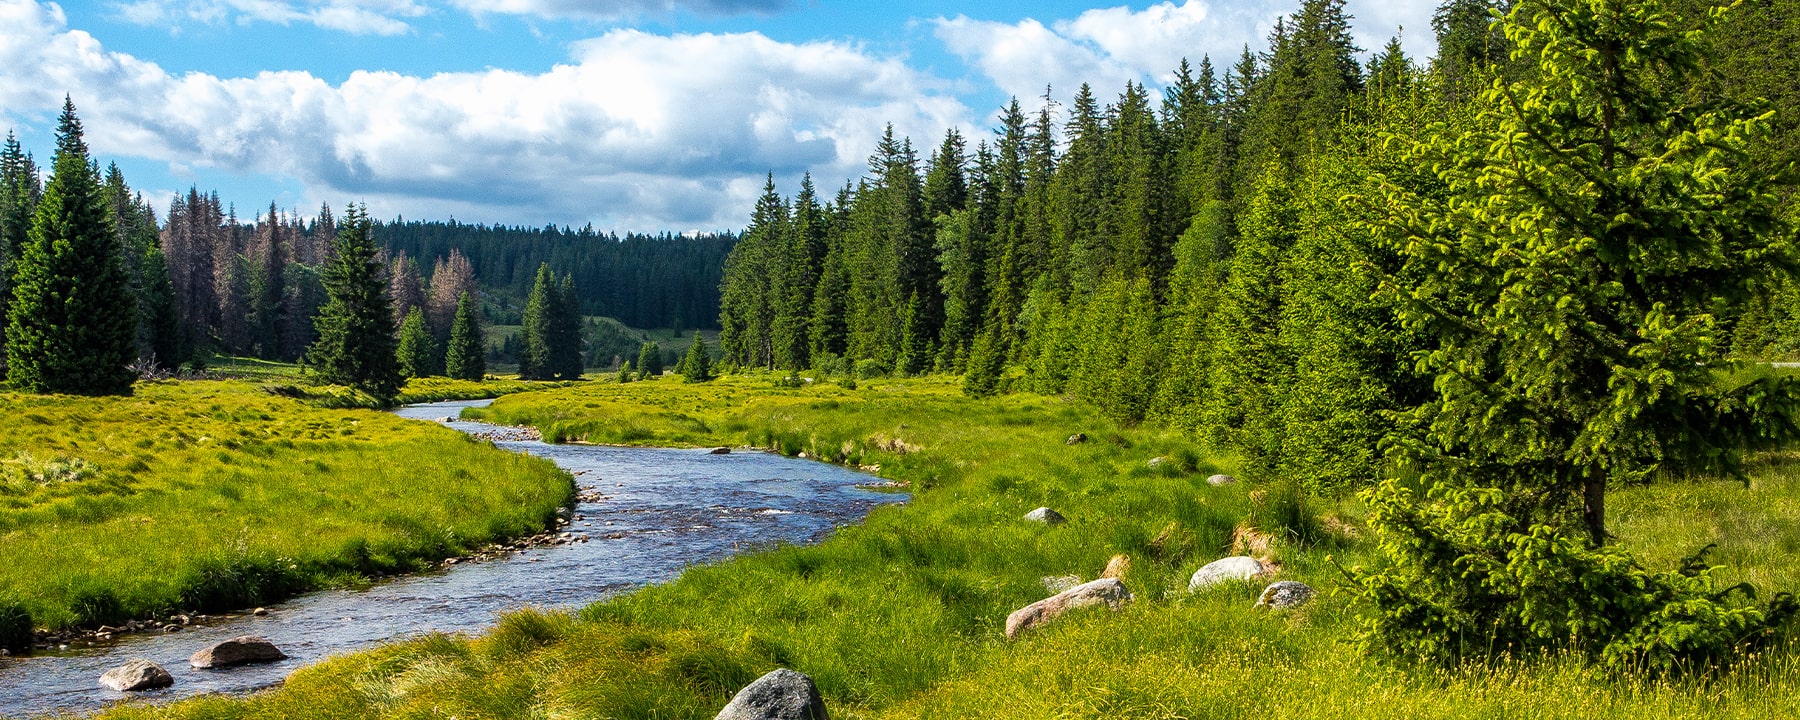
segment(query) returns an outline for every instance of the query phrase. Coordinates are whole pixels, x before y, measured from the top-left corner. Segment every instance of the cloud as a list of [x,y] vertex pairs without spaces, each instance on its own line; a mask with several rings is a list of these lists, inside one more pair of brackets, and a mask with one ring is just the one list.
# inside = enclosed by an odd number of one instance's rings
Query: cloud
[[476,15],[491,14],[523,15],[545,18],[614,19],[652,14],[670,14],[679,10],[705,16],[768,15],[787,9],[789,0],[448,0],[454,5]]
[[228,23],[248,24],[255,22],[266,22],[284,25],[299,23],[356,34],[397,35],[411,30],[406,19],[419,17],[429,12],[429,8],[412,0],[130,0],[114,4],[119,16],[128,22],[151,27],[166,26],[177,31],[189,23],[216,25]]
[[66,90],[73,95],[95,153],[146,158],[172,164],[297,178],[317,200],[367,199],[375,213],[582,224],[623,229],[710,229],[742,226],[766,171],[790,182],[809,170],[826,186],[861,173],[885,122],[929,144],[947,127],[967,125],[968,109],[934,80],[896,59],[872,56],[857,47],[836,42],[781,43],[756,33],[665,36],[620,29],[574,45],[569,62],[535,74],[498,70],[418,76],[358,70],[336,86],[305,72],[263,72],[253,77],[223,78],[197,72],[174,76],[152,63],[106,49],[87,32],[68,28],[59,8],[26,0],[0,0],[0,112],[53,114]]
[[[1277,19],[1298,10],[1298,0],[1257,0],[1231,3],[1187,0],[1178,5],[1168,0],[1137,11],[1125,6],[1089,10],[1072,19],[1056,20],[1047,25],[1033,18],[1007,24],[962,16],[934,19],[934,33],[948,49],[985,75],[1003,91],[1021,97],[1041,96],[1047,83],[1053,87],[1057,97],[1066,99],[1083,81],[1091,84],[1102,97],[1121,88],[1126,81],[1162,83],[1168,81],[1183,57],[1194,63],[1209,54],[1221,72],[1237,59],[1245,45],[1260,52]],[[1429,21],[1435,0],[1364,0],[1347,5],[1353,16],[1366,8],[1376,19],[1374,23],[1356,21],[1359,42],[1374,48],[1402,24],[1410,28],[1408,50],[1421,58],[1419,38],[1430,38]]]

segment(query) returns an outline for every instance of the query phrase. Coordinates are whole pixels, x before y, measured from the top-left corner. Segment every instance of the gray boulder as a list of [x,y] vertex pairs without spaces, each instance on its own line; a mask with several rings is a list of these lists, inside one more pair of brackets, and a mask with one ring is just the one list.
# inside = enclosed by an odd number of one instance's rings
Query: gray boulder
[[1068,437],[1065,444],[1070,445],[1075,445],[1084,443],[1089,439],[1085,433],[1076,433]]
[[271,641],[264,637],[247,635],[232,638],[196,652],[190,658],[190,665],[195,668],[221,668],[245,664],[271,662],[287,658]]
[[739,691],[725,708],[716,716],[715,720],[827,720],[828,716],[823,702],[811,677],[782,667],[765,675]]
[[1008,639],[1015,639],[1023,632],[1048,622],[1070,610],[1104,604],[1115,611],[1132,599],[1132,595],[1122,582],[1115,578],[1104,578],[1076,586],[1051,597],[1033,603],[1011,613],[1006,620],[1005,634]]
[[143,659],[133,659],[120,666],[107,671],[98,679],[101,685],[115,691],[128,692],[165,688],[173,685],[173,678],[166,670],[151,661]]
[[1234,484],[1239,481],[1233,476],[1225,474],[1215,474],[1207,478],[1207,482],[1211,485],[1217,487]]
[[1058,512],[1047,507],[1040,507],[1028,513],[1024,516],[1024,520],[1051,525],[1059,525],[1067,522],[1066,518]]
[[1265,588],[1255,606],[1259,608],[1289,609],[1299,607],[1311,599],[1315,593],[1314,589],[1303,583],[1296,581],[1278,581]]
[[1047,592],[1054,593],[1060,593],[1083,583],[1079,575],[1062,575],[1058,576],[1044,576],[1040,581]]
[[1153,468],[1158,468],[1169,462],[1169,458],[1165,456],[1157,456],[1149,459],[1146,463],[1146,467]]
[[728,447],[722,446],[721,447],[717,447],[710,450],[710,454],[717,455],[723,455],[730,454],[732,450]]
[[1246,556],[1233,556],[1214,561],[1202,567],[1191,576],[1188,588],[1190,593],[1230,581],[1250,580],[1266,572],[1267,568],[1257,559]]

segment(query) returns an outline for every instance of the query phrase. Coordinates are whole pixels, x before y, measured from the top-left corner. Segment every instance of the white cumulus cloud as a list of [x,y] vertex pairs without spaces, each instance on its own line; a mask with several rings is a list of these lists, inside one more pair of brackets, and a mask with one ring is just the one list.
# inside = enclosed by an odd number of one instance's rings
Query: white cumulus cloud
[[861,173],[885,122],[929,145],[946,127],[966,125],[969,111],[962,103],[898,59],[873,56],[857,47],[836,42],[782,43],[756,33],[665,36],[619,29],[573,46],[570,61],[538,74],[498,70],[425,76],[359,71],[335,85],[305,72],[264,72],[251,77],[224,78],[202,73],[175,74],[127,54],[109,51],[87,32],[70,28],[58,7],[26,0],[0,0],[0,123],[52,116],[66,92],[73,96],[97,156],[137,156],[171,164],[296,178],[322,200],[366,199],[379,217],[403,211],[410,216],[579,224],[586,221],[621,230],[710,229],[742,226],[766,171],[790,183],[803,171],[813,171],[824,187]]

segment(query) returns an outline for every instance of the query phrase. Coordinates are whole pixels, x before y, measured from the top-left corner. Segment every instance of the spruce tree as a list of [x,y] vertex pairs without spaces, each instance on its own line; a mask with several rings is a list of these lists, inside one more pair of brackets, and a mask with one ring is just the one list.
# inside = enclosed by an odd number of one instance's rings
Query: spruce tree
[[[8,316],[7,310],[12,298],[12,279],[27,239],[41,191],[37,168],[30,155],[24,152],[10,130],[4,145],[0,152],[0,341],[4,341],[4,331]],[[4,370],[5,364],[4,352],[0,352],[0,370]]]
[[636,364],[638,371],[637,377],[641,380],[650,379],[660,376],[663,370],[663,360],[659,345],[652,341],[643,343],[640,349]]
[[556,369],[554,365],[553,348],[557,341],[553,339],[560,296],[558,285],[547,263],[540,265],[523,313],[522,324],[522,344],[519,354],[519,378],[527,380],[549,380],[555,377]]
[[101,186],[90,161],[73,103],[66,98],[58,129],[58,148],[50,181],[36,207],[31,229],[15,266],[6,342],[9,379],[17,389],[41,393],[128,394],[136,377],[129,367],[135,358],[136,314],[129,279],[118,257],[118,245]]
[[443,374],[441,359],[435,340],[430,333],[421,307],[413,307],[408,313],[400,328],[397,350],[397,358],[401,372],[405,377],[420,378]]
[[690,383],[706,382],[713,379],[710,353],[707,349],[704,337],[695,332],[693,342],[677,369],[683,377],[683,382]]
[[452,378],[476,381],[483,381],[486,370],[485,345],[482,329],[473,300],[467,291],[460,296],[451,328],[446,351],[446,374]]
[[317,339],[307,353],[307,363],[321,382],[349,386],[367,393],[382,402],[392,402],[403,383],[396,356],[395,326],[378,250],[371,234],[371,222],[364,207],[350,206],[338,228],[332,256],[321,275],[329,297],[315,321]]
[[554,314],[551,319],[549,369],[557,380],[579,380],[584,370],[585,355],[583,348],[581,312],[572,277],[566,274],[556,286]]

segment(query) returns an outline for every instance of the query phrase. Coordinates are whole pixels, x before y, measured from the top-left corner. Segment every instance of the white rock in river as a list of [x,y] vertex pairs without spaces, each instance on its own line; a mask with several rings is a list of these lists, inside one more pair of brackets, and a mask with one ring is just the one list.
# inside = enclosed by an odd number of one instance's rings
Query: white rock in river
[[173,678],[165,669],[148,660],[142,659],[134,659],[108,671],[99,678],[100,685],[119,692],[128,692],[164,688],[173,684]]
[[808,675],[781,667],[765,675],[739,691],[725,708],[716,716],[714,720],[828,720],[826,709],[814,683]]
[[1190,592],[1201,590],[1225,582],[1237,580],[1250,580],[1266,572],[1267,568],[1257,559],[1246,556],[1233,556],[1214,561],[1202,567],[1192,575],[1188,588]]

